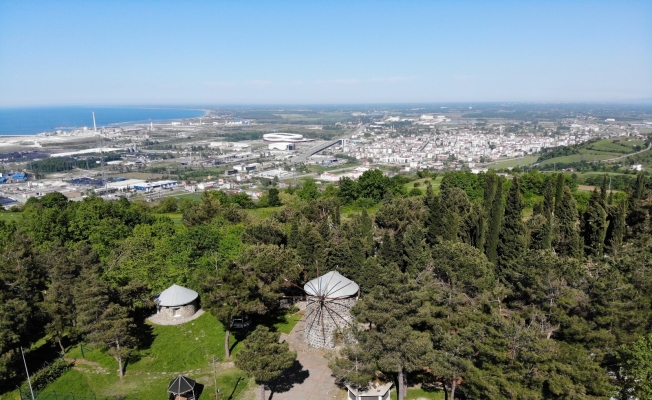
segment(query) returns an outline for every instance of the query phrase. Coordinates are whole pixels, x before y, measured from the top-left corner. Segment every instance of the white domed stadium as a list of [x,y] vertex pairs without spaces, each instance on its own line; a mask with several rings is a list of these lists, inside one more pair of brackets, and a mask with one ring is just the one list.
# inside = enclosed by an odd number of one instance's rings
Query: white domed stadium
[[312,140],[310,139],[305,139],[302,134],[286,133],[269,133],[263,135],[263,140],[270,143],[268,148],[271,150],[295,150],[295,144],[301,142],[307,142]]
[[303,142],[308,140],[304,139],[303,135],[299,134],[289,133],[269,133],[263,135],[263,140],[269,142],[279,142],[288,143]]

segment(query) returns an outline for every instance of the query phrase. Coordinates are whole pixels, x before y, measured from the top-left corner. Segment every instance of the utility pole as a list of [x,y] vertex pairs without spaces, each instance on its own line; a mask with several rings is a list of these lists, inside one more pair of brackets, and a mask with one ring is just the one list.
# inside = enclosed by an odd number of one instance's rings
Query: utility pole
[[31,381],[28,370],[25,358],[24,353],[22,346],[20,348],[25,367],[26,373],[28,379],[28,383],[30,388],[30,391],[32,399],[33,400],[35,399],[31,383]]
[[215,399],[217,400],[219,391],[217,386],[216,373],[217,358],[216,358],[213,354],[211,363],[213,368],[214,381],[215,395]]

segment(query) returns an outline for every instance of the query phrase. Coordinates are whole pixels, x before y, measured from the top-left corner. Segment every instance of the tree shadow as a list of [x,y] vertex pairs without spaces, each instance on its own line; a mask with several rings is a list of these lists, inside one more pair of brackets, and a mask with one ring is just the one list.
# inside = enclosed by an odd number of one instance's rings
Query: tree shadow
[[269,387],[271,391],[269,400],[271,400],[274,394],[286,392],[292,389],[294,385],[303,383],[310,375],[309,371],[304,369],[302,364],[297,360],[295,360],[292,366],[286,370],[277,378],[269,383]]
[[153,326],[145,322],[145,319],[136,319],[136,327],[134,330],[134,336],[136,340],[138,350],[129,355],[124,361],[124,366],[123,370],[126,374],[128,367],[128,365],[140,361],[145,354],[144,350],[150,349],[156,336],[153,332]]
[[238,386],[240,382],[243,378],[242,377],[238,377],[238,379],[235,384],[231,393],[227,399],[228,400],[232,400]]

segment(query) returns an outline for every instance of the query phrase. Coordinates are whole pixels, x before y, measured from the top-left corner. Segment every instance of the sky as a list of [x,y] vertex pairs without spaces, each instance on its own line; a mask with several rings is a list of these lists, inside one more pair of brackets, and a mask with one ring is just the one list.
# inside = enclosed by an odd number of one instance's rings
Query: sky
[[571,0],[475,1],[465,0],[433,1],[280,1],[143,1],[60,1],[0,0],[0,107],[47,105],[224,104],[321,104],[519,101],[523,102],[610,102],[652,98],[652,1],[575,1]]

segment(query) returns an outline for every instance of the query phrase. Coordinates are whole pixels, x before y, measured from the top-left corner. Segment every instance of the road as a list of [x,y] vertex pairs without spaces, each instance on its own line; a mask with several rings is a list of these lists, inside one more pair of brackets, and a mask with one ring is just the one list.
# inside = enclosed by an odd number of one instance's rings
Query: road
[[651,142],[646,149],[640,150],[640,151],[628,154],[614,158],[610,159],[602,160],[604,162],[609,162],[614,161],[632,156],[638,154],[642,153],[651,149],[652,147],[652,142]]
[[297,163],[303,162],[312,155],[324,150],[329,147],[336,144],[340,140],[349,138],[352,135],[358,135],[362,133],[367,125],[361,124],[356,130],[355,132],[342,135],[330,141],[309,148],[301,152],[302,153],[292,158],[292,162]]

